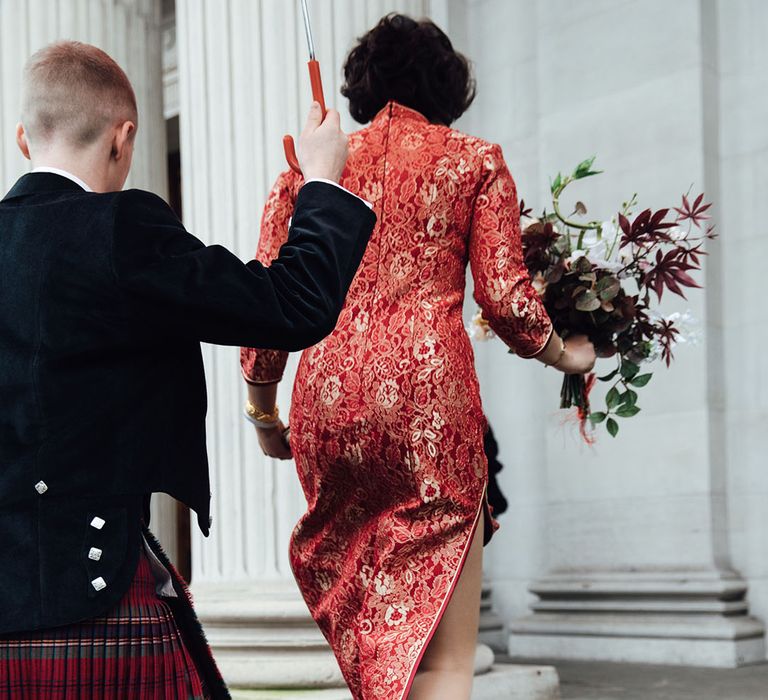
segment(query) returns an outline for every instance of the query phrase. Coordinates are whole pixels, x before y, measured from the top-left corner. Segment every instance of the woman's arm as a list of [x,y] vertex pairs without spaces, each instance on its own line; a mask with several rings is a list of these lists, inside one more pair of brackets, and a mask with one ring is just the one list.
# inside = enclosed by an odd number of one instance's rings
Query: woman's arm
[[278,382],[268,384],[248,385],[248,404],[259,412],[265,414],[274,414],[274,423],[268,427],[255,426],[260,446],[266,456],[281,459],[291,459],[292,455],[286,433],[286,429],[277,411],[276,399]]
[[474,297],[494,332],[521,357],[537,359],[566,373],[582,373],[590,370],[594,362],[594,350],[586,337],[571,337],[565,344],[555,331],[540,297],[532,285],[524,263],[521,238],[519,206],[515,183],[504,161],[500,148],[494,145],[484,154],[482,182],[474,204],[469,245],[469,254],[474,283]]
[[[262,215],[259,240],[255,258],[265,266],[269,266],[274,259],[278,257],[280,249],[287,240],[290,219],[294,209],[296,196],[301,183],[298,176],[290,170],[279,176],[269,195]],[[261,413],[269,415],[275,412],[278,383],[282,379],[289,352],[262,348],[242,347],[240,355],[242,374],[248,385],[248,403]],[[267,456],[280,459],[290,459],[292,455],[284,432],[286,427],[276,414],[276,421],[272,427],[255,427],[261,449]]]
[[[296,197],[301,183],[299,176],[287,170],[278,177],[267,199],[261,219],[259,240],[255,257],[262,265],[268,266],[278,257],[280,249],[287,241],[290,220],[294,210]],[[281,381],[289,352],[264,348],[242,347],[240,355],[241,368],[244,379],[250,384],[272,383]]]

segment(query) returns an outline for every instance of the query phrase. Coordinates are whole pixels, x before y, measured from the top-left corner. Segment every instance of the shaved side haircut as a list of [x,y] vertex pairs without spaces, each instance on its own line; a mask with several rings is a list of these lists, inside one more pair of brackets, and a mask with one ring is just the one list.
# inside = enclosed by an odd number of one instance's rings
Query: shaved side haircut
[[138,126],[138,114],[136,98],[128,76],[109,55],[95,46],[75,41],[60,41],[42,48],[29,59],[25,67],[22,106],[22,122],[30,140],[34,143],[43,143],[62,138],[75,147],[85,147],[96,141],[106,128],[131,120]]

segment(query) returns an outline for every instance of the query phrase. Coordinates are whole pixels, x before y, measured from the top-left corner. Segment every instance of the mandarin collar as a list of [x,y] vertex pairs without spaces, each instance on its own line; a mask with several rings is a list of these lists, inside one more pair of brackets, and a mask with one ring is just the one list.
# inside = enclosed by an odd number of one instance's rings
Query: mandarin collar
[[395,101],[391,99],[376,115],[372,121],[374,122],[382,120],[391,114],[392,117],[397,117],[411,119],[428,123],[427,117],[416,110]]

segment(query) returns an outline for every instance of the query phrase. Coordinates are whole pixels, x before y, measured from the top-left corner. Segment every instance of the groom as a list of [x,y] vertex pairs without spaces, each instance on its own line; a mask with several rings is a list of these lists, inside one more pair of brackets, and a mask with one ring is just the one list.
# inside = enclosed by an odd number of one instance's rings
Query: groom
[[162,199],[146,191],[122,189],[129,172],[138,125],[136,98],[125,73],[97,47],[62,41],[36,52],[25,68],[22,120],[17,129],[17,145],[33,165],[0,203],[0,691],[32,697],[80,697],[94,691],[102,698],[227,697],[178,576],[143,526],[150,494],[163,490],[195,509],[202,533],[209,532],[209,481],[204,429],[206,394],[199,342],[299,350],[316,343],[332,331],[376,220],[364,202],[337,185],[348,150],[336,111],[323,118],[314,104],[298,147],[306,182],[299,194],[287,243],[271,267],[241,261],[221,246],[206,246],[188,232]]

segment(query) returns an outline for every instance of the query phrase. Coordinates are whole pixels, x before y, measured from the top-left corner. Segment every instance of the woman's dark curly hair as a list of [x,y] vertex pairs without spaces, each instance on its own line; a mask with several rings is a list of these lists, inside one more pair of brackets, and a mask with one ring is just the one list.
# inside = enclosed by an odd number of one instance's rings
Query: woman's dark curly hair
[[392,13],[382,18],[377,25],[362,37],[348,55],[344,67],[345,82],[340,92],[350,100],[350,114],[359,123],[368,123],[391,99],[425,115],[430,122],[449,125],[466,111],[475,97],[475,84],[469,61],[460,53],[455,51],[448,37],[439,27],[429,20],[416,21],[404,15]]

